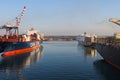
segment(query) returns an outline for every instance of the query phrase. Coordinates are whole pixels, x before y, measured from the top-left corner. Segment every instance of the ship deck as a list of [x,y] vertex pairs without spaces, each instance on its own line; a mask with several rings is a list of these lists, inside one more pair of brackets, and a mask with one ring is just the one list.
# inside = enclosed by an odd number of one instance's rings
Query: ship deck
[[120,39],[116,39],[115,37],[100,37],[96,38],[96,40],[95,44],[101,44],[114,46],[120,46]]

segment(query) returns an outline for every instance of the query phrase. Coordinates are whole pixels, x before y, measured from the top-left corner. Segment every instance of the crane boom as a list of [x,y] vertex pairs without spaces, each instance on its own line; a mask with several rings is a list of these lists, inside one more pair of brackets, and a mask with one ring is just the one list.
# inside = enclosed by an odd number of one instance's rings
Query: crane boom
[[22,18],[23,17],[26,10],[26,6],[25,5],[21,13],[19,19],[17,16],[16,19],[16,27],[20,27],[20,25]]
[[110,18],[109,21],[116,24],[120,26],[120,19],[114,18]]

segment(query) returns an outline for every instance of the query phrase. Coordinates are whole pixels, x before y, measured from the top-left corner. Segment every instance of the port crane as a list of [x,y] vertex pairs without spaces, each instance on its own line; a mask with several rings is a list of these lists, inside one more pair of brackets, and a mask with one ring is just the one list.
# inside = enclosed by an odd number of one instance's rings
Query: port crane
[[6,29],[6,35],[13,34],[19,34],[19,30],[18,29],[20,26],[21,21],[23,17],[26,10],[26,6],[25,5],[19,17],[16,17],[16,24],[12,25],[11,23],[7,23],[0,27],[0,29]]
[[109,21],[116,24],[120,26],[120,19],[114,18],[110,18]]

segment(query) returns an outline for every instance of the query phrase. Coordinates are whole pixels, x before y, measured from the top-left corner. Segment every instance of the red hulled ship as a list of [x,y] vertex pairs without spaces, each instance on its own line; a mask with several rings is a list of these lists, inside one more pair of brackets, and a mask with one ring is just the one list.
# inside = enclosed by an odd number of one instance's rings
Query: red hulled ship
[[10,25],[12,24],[8,23],[0,27],[2,28],[0,28],[1,30],[5,29],[6,31],[7,32],[3,35],[0,35],[0,57],[6,57],[18,55],[28,53],[26,52],[30,52],[36,49],[37,47],[38,49],[41,45],[42,39],[43,41],[43,36],[40,34],[39,34],[37,30],[35,30],[32,28],[25,33],[23,34],[19,34],[19,29],[22,18],[24,15],[25,9],[26,11],[26,6],[24,6],[24,8],[21,13],[20,16],[21,17],[16,17],[16,24],[14,25]]

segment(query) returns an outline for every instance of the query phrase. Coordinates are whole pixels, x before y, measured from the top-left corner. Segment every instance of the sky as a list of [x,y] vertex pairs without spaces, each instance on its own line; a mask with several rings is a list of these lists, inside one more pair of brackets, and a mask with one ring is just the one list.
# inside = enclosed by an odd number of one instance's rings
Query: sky
[[39,30],[39,32],[43,33],[46,35],[79,35],[85,32],[89,34],[104,35],[112,35],[117,32],[120,32],[120,27],[117,25],[108,21],[110,17],[111,18],[120,18],[120,0],[1,0],[0,3],[0,25],[4,25],[5,23],[10,22],[13,24],[15,24],[15,17],[17,17],[21,12],[24,6],[27,8],[21,23],[20,31],[21,33],[31,28],[33,28]]

